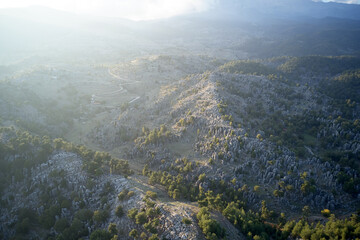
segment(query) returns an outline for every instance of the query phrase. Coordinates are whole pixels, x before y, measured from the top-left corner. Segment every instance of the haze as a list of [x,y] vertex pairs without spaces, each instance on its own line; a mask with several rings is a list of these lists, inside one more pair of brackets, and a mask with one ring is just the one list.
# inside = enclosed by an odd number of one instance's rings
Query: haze
[[[0,8],[28,7],[31,6],[41,6],[82,14],[97,16],[116,17],[134,20],[148,20],[166,18],[179,15],[197,12],[200,12],[208,10],[213,7],[215,2],[221,4],[221,1],[213,0],[183,0],[179,1],[175,0],[123,0],[119,1],[115,0],[60,0],[5,0],[0,2]],[[359,0],[342,0],[334,1],[324,0],[324,2],[338,2],[343,3],[356,4],[360,2]],[[289,1],[289,5],[291,5],[291,1]]]

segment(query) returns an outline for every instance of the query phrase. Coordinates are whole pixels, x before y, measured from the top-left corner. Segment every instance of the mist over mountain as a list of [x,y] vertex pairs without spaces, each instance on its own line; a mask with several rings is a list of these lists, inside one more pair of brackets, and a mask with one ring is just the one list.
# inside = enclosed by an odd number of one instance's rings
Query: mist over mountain
[[330,3],[316,2],[309,0],[273,0],[275,1],[257,0],[252,1],[250,0],[239,1],[231,0],[225,0],[219,2],[213,10],[214,16],[218,12],[225,17],[236,18],[244,20],[248,20],[256,22],[271,18],[278,19],[291,19],[295,20],[305,18],[321,18],[330,17],[352,19],[360,20],[359,14],[360,6],[355,4],[348,4],[329,2]]

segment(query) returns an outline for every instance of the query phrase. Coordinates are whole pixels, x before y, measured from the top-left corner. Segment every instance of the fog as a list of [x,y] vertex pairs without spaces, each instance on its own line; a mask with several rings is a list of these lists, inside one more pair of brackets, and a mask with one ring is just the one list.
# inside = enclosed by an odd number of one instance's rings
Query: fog
[[[216,48],[227,48],[222,40],[230,41],[234,45],[242,45],[243,41],[255,37],[261,37],[264,33],[270,40],[280,35],[270,35],[278,30],[288,31],[290,25],[295,26],[303,25],[299,30],[301,35],[304,26],[315,32],[325,28],[321,26],[321,18],[340,18],[336,21],[329,28],[337,28],[341,18],[350,19],[345,21],[346,29],[351,28],[356,23],[349,20],[359,20],[359,6],[352,4],[323,3],[304,0],[284,1],[286,0],[268,1],[261,0],[253,1],[237,1],[227,0],[222,2],[210,1],[162,1],[151,2],[147,1],[132,3],[125,1],[112,5],[110,1],[101,3],[94,1],[90,4],[83,2],[62,2],[50,1],[46,3],[40,1],[36,3],[67,10],[57,10],[42,6],[36,6],[20,8],[0,8],[0,30],[1,34],[0,45],[2,59],[9,60],[15,55],[24,56],[34,54],[54,54],[62,51],[70,53],[81,52],[85,54],[91,53],[110,56],[114,49],[124,52],[128,51],[136,54],[140,52],[155,53],[167,52],[167,45],[172,47],[172,51],[178,52],[187,51],[203,54],[213,54],[214,48],[208,52],[204,51],[209,44]],[[23,6],[26,2],[18,1],[3,2],[1,7],[8,6]],[[139,21],[125,20],[132,14],[136,15],[133,19],[158,19],[149,21]],[[117,12],[121,18],[113,18],[113,14],[107,14],[106,9]],[[285,38],[292,37],[291,33],[286,33]],[[103,14],[96,14],[95,11],[104,11]],[[97,16],[93,15],[105,15],[111,17]],[[130,15],[125,17],[124,12]]]

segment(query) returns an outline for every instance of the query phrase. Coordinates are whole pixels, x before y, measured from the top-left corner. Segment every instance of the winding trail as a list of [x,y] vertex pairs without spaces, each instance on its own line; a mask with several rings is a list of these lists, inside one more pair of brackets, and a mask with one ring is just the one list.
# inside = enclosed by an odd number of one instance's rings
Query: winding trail
[[[108,68],[108,74],[112,77],[119,80],[124,81],[124,83],[119,83],[118,88],[119,86],[119,89],[111,92],[108,92],[100,94],[93,94],[94,97],[99,98],[107,98],[112,96],[115,94],[122,93],[127,91],[128,90],[124,89],[123,85],[127,85],[139,83],[141,81],[132,81],[123,77],[119,76],[115,74]],[[136,96],[136,97],[128,102],[128,103],[132,103],[140,99],[140,96]],[[110,83],[106,83],[104,84],[108,84]],[[95,81],[90,81],[93,82]]]

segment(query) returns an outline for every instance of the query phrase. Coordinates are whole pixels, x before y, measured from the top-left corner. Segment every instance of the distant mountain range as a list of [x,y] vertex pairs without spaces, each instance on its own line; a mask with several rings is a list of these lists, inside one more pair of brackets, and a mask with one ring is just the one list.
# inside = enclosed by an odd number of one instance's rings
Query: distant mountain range
[[263,0],[245,0],[241,1],[229,0],[219,1],[214,9],[207,13],[210,14],[215,14],[212,16],[218,17],[237,18],[254,21],[260,21],[267,18],[289,19],[310,18],[318,18],[331,17],[353,19],[360,20],[360,5],[329,2],[330,3],[316,2],[309,0],[275,0],[271,1]]
[[[360,5],[352,4],[316,2],[309,0],[245,0],[241,1],[229,0],[216,1],[210,10],[203,12],[149,21],[136,22],[119,18],[93,17],[79,15],[37,6],[25,8],[5,9],[0,9],[0,49],[6,62],[9,58],[9,54],[30,55],[24,51],[34,51],[38,54],[40,50],[48,54],[48,49],[69,49],[72,53],[74,48],[79,49],[90,43],[98,48],[104,49],[116,42],[127,51],[131,45],[137,51],[142,44],[163,44],[172,41],[178,46],[194,52],[191,42],[195,39],[202,39],[200,45],[213,50],[216,48],[229,51],[231,59],[244,53],[250,58],[281,56],[281,55],[296,56],[313,54],[328,55],[359,54],[360,48],[358,43],[360,38]],[[223,41],[224,37],[228,38],[229,44]],[[201,55],[202,50],[197,49]],[[182,38],[182,42],[177,41]]]

